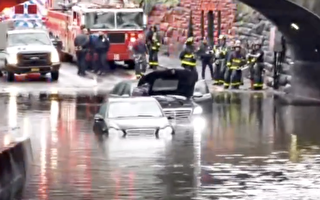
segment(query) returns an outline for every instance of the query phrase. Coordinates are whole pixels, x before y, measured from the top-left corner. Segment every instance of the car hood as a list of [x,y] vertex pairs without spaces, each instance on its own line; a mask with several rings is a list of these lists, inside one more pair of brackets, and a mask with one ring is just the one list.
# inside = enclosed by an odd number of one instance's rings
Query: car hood
[[193,95],[194,89],[197,79],[195,76],[195,74],[188,70],[180,69],[170,69],[166,70],[162,70],[154,71],[142,77],[138,82],[138,86],[141,86],[147,84],[149,85],[149,95],[176,95],[183,96],[189,98]]
[[160,104],[164,109],[167,108],[188,108],[193,107],[193,101],[190,99],[183,96],[171,95],[163,96],[157,95],[159,96],[153,96]]
[[7,48],[7,52],[10,54],[24,52],[50,52],[55,51],[55,47],[51,45],[29,45],[27,46],[19,46],[9,47]]
[[129,118],[111,119],[107,119],[107,121],[108,127],[112,127],[120,129],[126,129],[145,128],[162,128],[169,125],[169,122],[167,118],[165,117],[155,117],[149,118],[145,117],[142,117],[138,118]]

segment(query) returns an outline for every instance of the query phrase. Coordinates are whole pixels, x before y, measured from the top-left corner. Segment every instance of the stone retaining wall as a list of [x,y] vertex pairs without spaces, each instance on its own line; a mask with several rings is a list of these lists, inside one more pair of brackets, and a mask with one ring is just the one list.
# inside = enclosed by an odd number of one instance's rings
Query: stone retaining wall
[[23,192],[24,187],[28,177],[29,168],[32,160],[32,156],[31,143],[30,139],[25,139],[27,140],[12,143],[4,148],[0,150],[0,199],[6,200],[13,199],[20,199]]
[[[201,3],[212,3],[216,6],[217,10],[221,10],[222,14],[221,33],[229,36],[229,38],[240,39],[245,46],[258,39],[264,40],[263,47],[265,54],[266,77],[265,80],[267,85],[271,87],[273,86],[273,64],[274,52],[269,48],[270,30],[274,25],[263,16],[244,4],[230,0],[225,0],[221,1],[213,0],[194,1],[188,0],[181,0],[180,4],[174,7],[168,7],[163,4],[159,4],[154,7],[150,14],[149,21],[149,25],[158,25],[164,44],[162,50],[168,52],[173,56],[177,56],[181,49],[187,37],[190,10],[192,9],[192,15],[194,27],[194,33],[196,40],[196,44],[199,44],[199,40],[201,39],[201,18]],[[286,91],[290,86],[291,75],[290,74],[290,67],[292,62],[288,51],[280,76],[280,90]],[[217,25],[215,22],[215,40],[217,40]],[[207,19],[205,19],[205,32],[207,32]],[[216,15],[214,19],[218,19]]]
[[[275,26],[262,15],[258,13],[251,9],[246,9],[246,12],[242,12],[240,11],[237,13],[236,20],[234,27],[235,37],[241,40],[245,44],[249,44],[258,39],[263,41],[263,49],[265,53],[265,82],[267,86],[272,87],[274,83],[273,79],[274,69],[274,53],[272,49],[271,50],[269,45],[270,39],[270,29]],[[291,75],[290,68],[291,70],[292,61],[290,58],[290,51],[286,51],[286,56],[282,65],[282,69],[280,72],[280,78],[279,82],[280,90],[286,92],[291,89]]]

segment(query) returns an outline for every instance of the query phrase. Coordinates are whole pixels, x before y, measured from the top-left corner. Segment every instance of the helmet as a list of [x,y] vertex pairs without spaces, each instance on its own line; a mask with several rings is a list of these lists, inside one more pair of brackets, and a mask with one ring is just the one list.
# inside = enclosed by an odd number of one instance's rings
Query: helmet
[[241,47],[241,41],[240,40],[236,40],[234,44],[234,47]]
[[253,45],[256,46],[261,46],[262,44],[263,43],[259,40],[257,40],[253,42]]
[[193,43],[194,39],[193,37],[188,37],[186,41],[188,43]]
[[220,35],[219,38],[219,40],[225,40],[226,38],[226,36],[224,35]]

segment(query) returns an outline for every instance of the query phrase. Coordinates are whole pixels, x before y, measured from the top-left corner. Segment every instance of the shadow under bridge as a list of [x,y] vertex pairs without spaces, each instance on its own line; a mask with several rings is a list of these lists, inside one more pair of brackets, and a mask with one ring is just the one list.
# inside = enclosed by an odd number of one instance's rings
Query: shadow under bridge
[[242,2],[253,8],[262,14],[277,26],[278,30],[285,36],[286,45],[289,50],[294,63],[290,70],[292,77],[291,83],[292,87],[289,93],[296,95],[320,99],[320,21],[320,1],[316,0],[264,0],[260,1],[252,0],[239,0]]

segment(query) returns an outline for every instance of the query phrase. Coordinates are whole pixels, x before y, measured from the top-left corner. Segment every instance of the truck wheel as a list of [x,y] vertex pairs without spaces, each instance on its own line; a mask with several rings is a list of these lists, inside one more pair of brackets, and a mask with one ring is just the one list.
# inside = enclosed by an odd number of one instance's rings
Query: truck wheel
[[59,78],[59,71],[54,71],[52,72],[51,73],[51,77],[52,81],[57,81]]
[[127,64],[129,69],[134,69],[135,67],[135,62],[132,60],[128,60],[130,61],[126,61],[126,65]]
[[7,72],[7,81],[9,82],[13,82],[15,78],[14,73],[11,72]]

